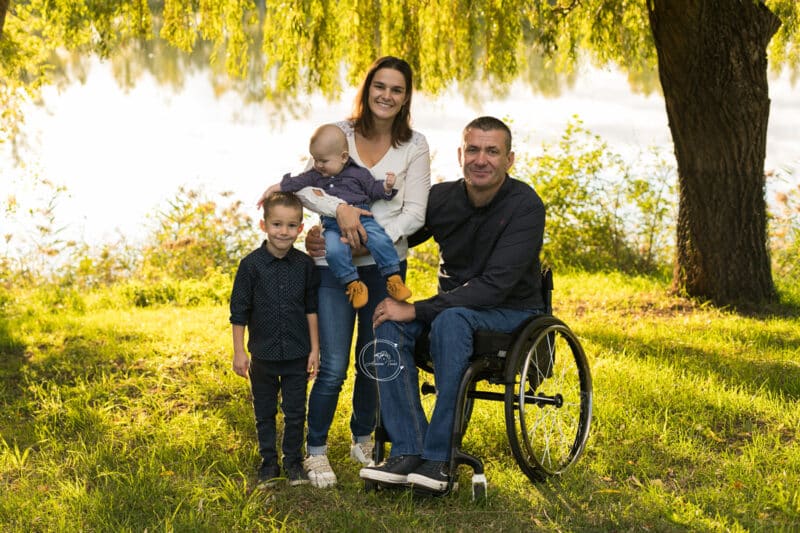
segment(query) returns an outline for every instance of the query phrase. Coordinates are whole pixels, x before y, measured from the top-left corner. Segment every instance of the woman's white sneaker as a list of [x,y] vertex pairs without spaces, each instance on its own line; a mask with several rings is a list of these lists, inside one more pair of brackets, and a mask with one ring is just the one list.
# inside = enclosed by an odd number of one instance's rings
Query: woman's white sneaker
[[311,485],[318,488],[326,488],[335,486],[337,481],[336,476],[331,467],[326,455],[312,455],[305,458],[303,462],[303,466],[307,473]]
[[373,456],[374,444],[372,441],[367,441],[363,442],[351,443],[350,454],[350,458],[353,460],[366,466],[373,466],[374,464]]

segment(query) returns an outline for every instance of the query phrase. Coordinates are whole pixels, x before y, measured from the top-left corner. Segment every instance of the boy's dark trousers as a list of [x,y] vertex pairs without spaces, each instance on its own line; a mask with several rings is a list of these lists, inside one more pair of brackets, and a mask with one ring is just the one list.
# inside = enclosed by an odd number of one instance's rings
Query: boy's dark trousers
[[306,406],[307,368],[307,357],[285,361],[266,361],[252,358],[249,369],[260,455],[267,464],[277,464],[276,429],[277,402],[279,393],[281,398],[281,409],[284,415],[284,435],[282,445],[284,468],[302,462]]

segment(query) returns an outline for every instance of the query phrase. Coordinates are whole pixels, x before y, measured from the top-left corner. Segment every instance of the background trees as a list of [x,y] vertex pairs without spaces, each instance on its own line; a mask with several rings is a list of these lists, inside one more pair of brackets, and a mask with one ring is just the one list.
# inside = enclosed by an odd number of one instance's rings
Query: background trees
[[276,3],[247,0],[92,2],[85,0],[32,0],[11,2],[8,12],[1,45],[0,100],[4,108],[2,129],[13,134],[20,87],[32,94],[47,79],[49,55],[62,49],[75,49],[109,55],[141,44],[157,32],[181,50],[191,50],[206,41],[214,48],[210,60],[223,64],[231,75],[250,79],[256,91],[269,98],[285,98],[313,89],[334,97],[342,84],[340,65],[344,67],[344,81],[354,83],[375,56],[390,53],[405,57],[414,67],[420,89],[434,93],[455,82],[467,92],[475,81],[485,82],[501,93],[512,79],[529,79],[536,90],[549,81],[538,77],[542,64],[569,73],[583,56],[599,64],[616,63],[626,70],[633,85],[652,91],[651,75],[657,68],[675,145],[679,179],[678,249],[673,287],[682,293],[720,303],[759,303],[775,299],[767,246],[764,182],[765,134],[769,113],[767,74],[767,46],[777,69],[781,65],[798,70],[798,3],[791,0],[756,1],[560,0],[525,2],[510,0],[411,0],[383,3],[370,0],[324,0]]

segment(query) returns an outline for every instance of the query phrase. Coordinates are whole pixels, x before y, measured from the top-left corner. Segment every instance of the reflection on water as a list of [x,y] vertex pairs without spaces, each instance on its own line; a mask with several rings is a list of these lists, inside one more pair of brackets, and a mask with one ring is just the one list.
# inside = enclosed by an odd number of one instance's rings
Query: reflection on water
[[[213,44],[199,41],[191,53],[182,52],[159,39],[130,42],[124,50],[103,62],[92,56],[65,54],[52,58],[54,86],[43,93],[43,105],[26,107],[25,143],[18,166],[13,163],[8,146],[0,146],[0,197],[5,205],[2,234],[27,231],[11,225],[30,207],[47,205],[50,188],[34,186],[44,179],[67,190],[53,207],[58,226],[66,237],[93,242],[114,240],[118,232],[132,238],[143,236],[150,215],[183,185],[215,192],[233,191],[234,197],[251,206],[264,188],[286,172],[300,169],[306,156],[308,136],[316,124],[344,119],[349,113],[355,89],[344,87],[339,98],[302,94],[265,99],[260,54],[252,54],[247,78],[229,77],[221,61],[211,62]],[[462,125],[479,114],[491,114],[511,120],[516,149],[518,153],[535,153],[541,141],[557,141],[571,116],[579,115],[588,129],[604,138],[614,151],[633,158],[653,144],[670,154],[671,144],[662,97],[658,94],[655,72],[635,77],[635,92],[628,77],[615,70],[591,68],[563,73],[531,48],[518,82],[504,88],[474,81],[459,84],[435,97],[416,92],[413,113],[415,128],[425,134],[431,147],[434,180],[457,178],[456,146]],[[800,100],[785,80],[771,84],[772,106],[766,168],[796,165],[800,159],[793,127],[800,122]],[[7,198],[16,197],[16,216],[10,217]]]

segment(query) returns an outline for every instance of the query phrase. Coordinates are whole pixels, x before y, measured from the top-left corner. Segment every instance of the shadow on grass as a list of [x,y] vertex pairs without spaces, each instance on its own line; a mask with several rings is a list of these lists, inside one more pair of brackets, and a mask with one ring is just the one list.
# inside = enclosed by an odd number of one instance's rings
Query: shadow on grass
[[19,376],[19,372],[25,361],[25,353],[26,345],[14,333],[14,328],[5,317],[0,316],[0,378],[3,382],[15,379]]
[[750,331],[744,334],[734,332],[730,334],[739,353],[721,352],[698,348],[691,345],[691,338],[679,343],[673,338],[646,338],[642,335],[632,335],[616,331],[598,331],[584,332],[582,336],[613,352],[624,352],[639,358],[655,358],[697,375],[713,375],[720,381],[732,387],[743,387],[754,392],[762,389],[794,399],[800,398],[800,366],[793,360],[776,361],[760,359],[757,351],[759,346],[768,346],[773,349],[790,353],[800,353],[800,336],[788,329],[777,333],[764,330]]

